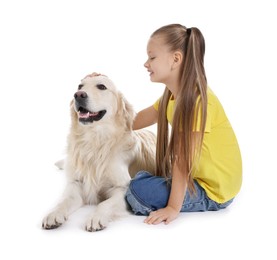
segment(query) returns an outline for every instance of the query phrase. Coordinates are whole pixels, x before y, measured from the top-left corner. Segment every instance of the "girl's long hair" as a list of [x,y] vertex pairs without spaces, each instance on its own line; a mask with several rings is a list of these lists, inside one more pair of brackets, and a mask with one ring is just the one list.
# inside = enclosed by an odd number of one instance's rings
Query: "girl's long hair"
[[178,94],[175,101],[175,106],[170,139],[167,118],[167,105],[172,94],[167,87],[159,103],[158,118],[158,130],[156,160],[156,175],[170,178],[172,169],[174,162],[184,174],[189,192],[195,192],[192,173],[196,166],[199,160],[205,129],[207,113],[207,81],[205,73],[204,64],[205,42],[202,33],[195,26],[189,29],[179,24],[172,24],[160,28],[151,35],[151,37],[159,35],[164,39],[165,43],[169,47],[171,52],[180,51],[183,53],[183,59],[180,70],[179,87]]

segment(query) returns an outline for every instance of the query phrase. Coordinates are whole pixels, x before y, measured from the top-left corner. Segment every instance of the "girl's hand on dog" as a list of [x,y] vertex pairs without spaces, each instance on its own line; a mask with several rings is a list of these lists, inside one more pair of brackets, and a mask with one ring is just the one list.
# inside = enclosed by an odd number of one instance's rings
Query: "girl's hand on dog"
[[86,77],[85,75],[85,78],[89,77],[102,76],[107,76],[105,75],[100,73],[94,72],[90,74],[89,73]]

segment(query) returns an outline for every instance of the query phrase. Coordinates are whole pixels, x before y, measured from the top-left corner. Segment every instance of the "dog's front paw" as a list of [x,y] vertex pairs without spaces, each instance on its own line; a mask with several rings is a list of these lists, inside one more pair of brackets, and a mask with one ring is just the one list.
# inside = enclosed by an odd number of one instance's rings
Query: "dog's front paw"
[[87,222],[86,227],[86,231],[93,232],[94,232],[102,230],[107,227],[109,221],[108,220],[105,216],[93,215]]
[[42,222],[42,228],[47,229],[53,229],[57,228],[63,224],[67,219],[67,218],[63,213],[56,211],[54,211],[44,218]]

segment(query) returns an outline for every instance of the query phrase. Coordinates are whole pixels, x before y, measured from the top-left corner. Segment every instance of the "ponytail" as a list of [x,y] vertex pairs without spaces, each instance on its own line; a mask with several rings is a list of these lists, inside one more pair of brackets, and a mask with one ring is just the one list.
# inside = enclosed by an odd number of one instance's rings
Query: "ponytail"
[[166,88],[159,105],[158,116],[158,130],[156,160],[156,175],[166,177],[170,177],[173,164],[176,163],[178,167],[184,174],[189,191],[194,192],[193,176],[193,171],[197,165],[200,155],[204,135],[207,113],[207,82],[204,67],[204,63],[205,43],[202,34],[197,27],[187,28],[178,24],[173,24],[162,27],[153,33],[152,37],[159,34],[163,36],[166,43],[172,51],[182,51],[184,57],[181,65],[179,83],[179,91],[175,103],[174,117],[173,119],[170,140],[169,139],[169,132],[166,114],[168,102],[172,93]]
[[[194,27],[187,30],[187,43],[184,50],[185,55],[180,77],[180,86],[177,98],[172,129],[172,133],[169,148],[173,154],[173,156],[176,160],[177,165],[180,170],[185,173],[185,177],[190,191],[194,191],[193,176],[192,174],[199,160],[202,146],[206,122],[207,112],[207,82],[204,67],[204,60],[205,46],[204,39],[199,29]],[[180,121],[181,123],[181,132],[180,129]],[[198,121],[201,124],[198,126]]]

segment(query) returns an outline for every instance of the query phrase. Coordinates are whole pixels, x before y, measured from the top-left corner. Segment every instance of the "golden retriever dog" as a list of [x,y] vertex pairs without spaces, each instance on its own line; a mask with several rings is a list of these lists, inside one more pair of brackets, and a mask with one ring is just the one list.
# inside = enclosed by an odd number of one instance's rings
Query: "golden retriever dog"
[[108,77],[100,75],[83,79],[78,87],[78,91],[74,94],[74,98],[71,103],[71,126],[68,137],[67,146],[67,156],[64,163],[60,161],[57,165],[65,169],[67,182],[63,196],[61,200],[51,213],[46,216],[43,220],[42,225],[43,229],[50,229],[57,228],[65,222],[70,214],[82,206],[87,204],[96,206],[85,225],[85,229],[90,232],[104,229],[112,221],[118,217],[126,215],[129,211],[125,199],[125,193],[131,178],[140,170],[154,171],[156,136],[150,131],[146,130],[132,131],[132,124],[135,117],[135,113],[132,107]]

